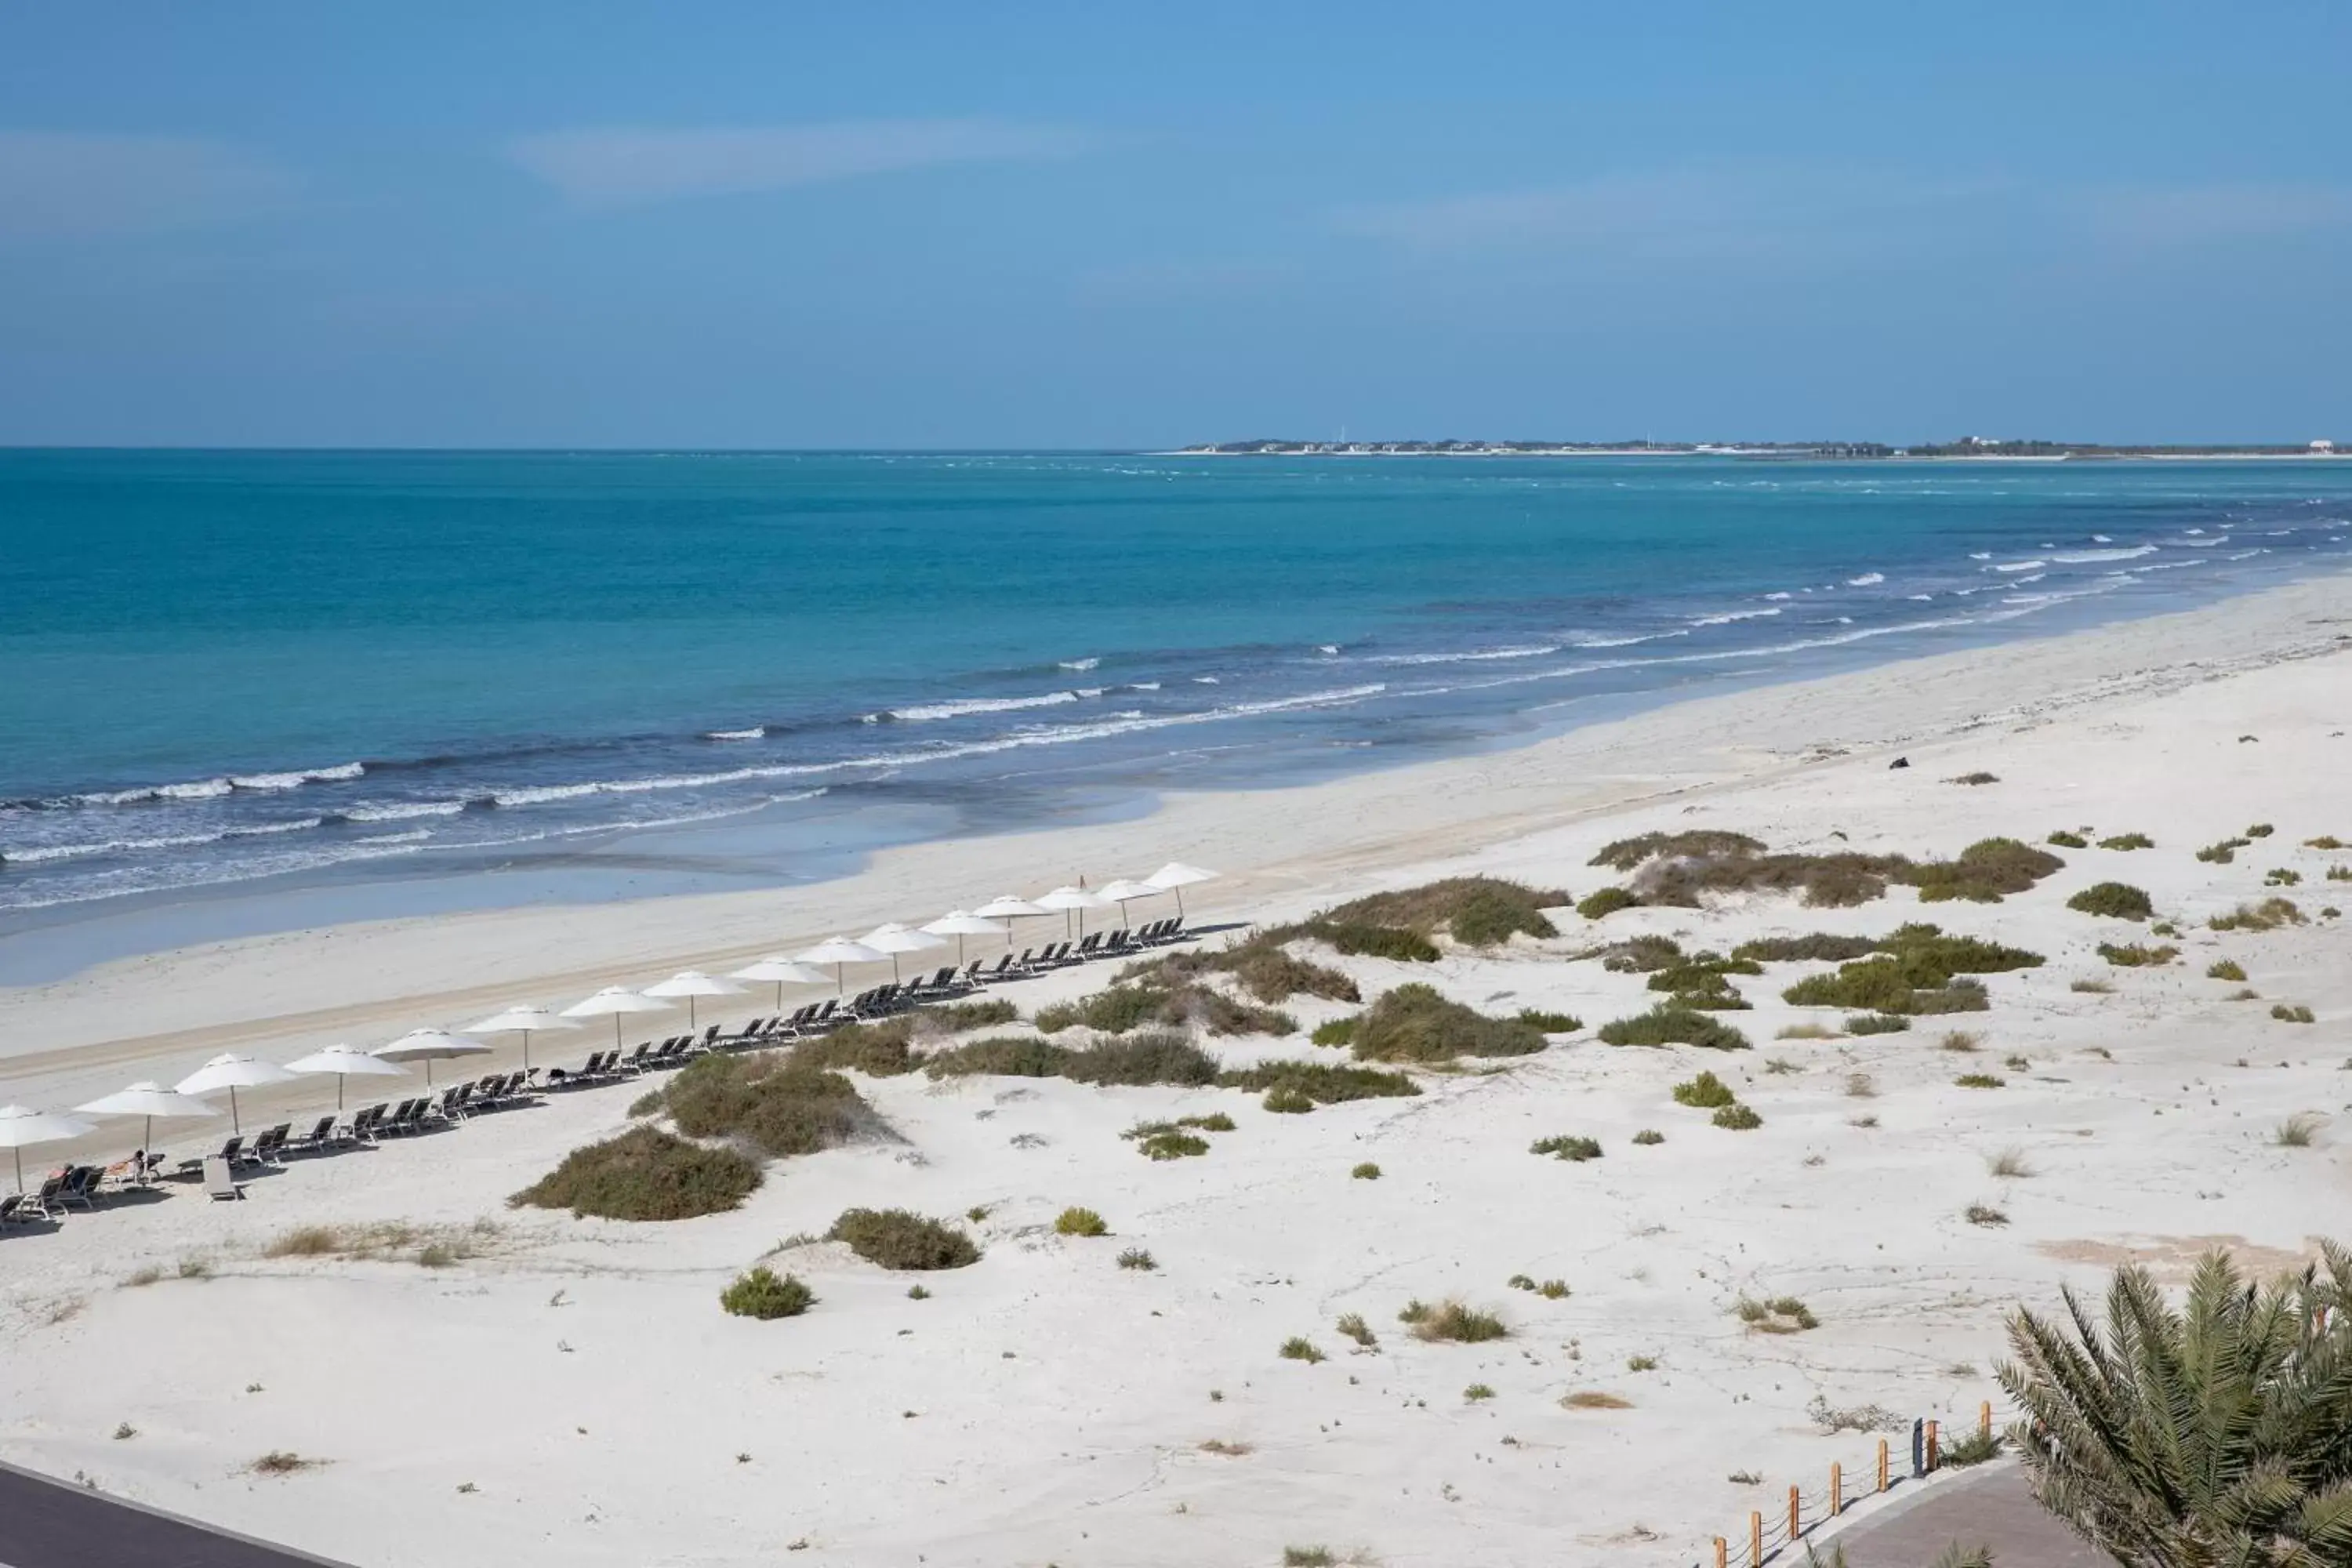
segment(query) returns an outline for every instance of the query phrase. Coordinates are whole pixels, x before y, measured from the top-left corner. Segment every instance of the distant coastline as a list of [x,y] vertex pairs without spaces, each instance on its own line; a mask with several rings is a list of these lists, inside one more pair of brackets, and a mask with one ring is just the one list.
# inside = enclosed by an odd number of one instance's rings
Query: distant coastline
[[2105,460],[2332,460],[2350,451],[2326,438],[2297,444],[2193,445],[2116,445],[1967,437],[1952,441],[1898,446],[1869,442],[1555,442],[1474,440],[1306,441],[1266,438],[1189,446],[1156,455],[1194,457],[1433,456],[1438,457],[1727,457],[1759,459],[2033,461]]

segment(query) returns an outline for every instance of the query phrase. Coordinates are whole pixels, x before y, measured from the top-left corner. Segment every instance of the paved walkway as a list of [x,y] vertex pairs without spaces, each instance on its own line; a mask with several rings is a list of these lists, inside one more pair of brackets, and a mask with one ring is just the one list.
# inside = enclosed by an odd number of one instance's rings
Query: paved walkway
[[1833,1543],[1844,1547],[1849,1568],[1927,1568],[1950,1543],[1990,1547],[1995,1568],[2113,1568],[2109,1561],[2042,1510],[2029,1494],[2022,1468],[2003,1463],[1972,1475],[1937,1482],[1815,1542],[1825,1557]]
[[0,1568],[95,1568],[120,1564],[127,1568],[337,1568],[326,1560],[234,1535],[12,1466],[0,1463]]

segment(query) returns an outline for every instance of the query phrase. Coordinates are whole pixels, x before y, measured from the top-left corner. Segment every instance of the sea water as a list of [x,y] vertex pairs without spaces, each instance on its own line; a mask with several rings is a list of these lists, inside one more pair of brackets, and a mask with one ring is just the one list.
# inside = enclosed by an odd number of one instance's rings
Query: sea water
[[1062,454],[0,452],[0,936],[107,908],[516,867],[693,828],[705,872],[727,857],[707,825],[740,825],[766,879],[823,874],[844,845],[1004,826],[1177,786],[1261,786],[1494,743],[1737,679],[1807,675],[2191,604],[2346,563],[2352,462],[1816,462],[1727,458],[1232,458]]

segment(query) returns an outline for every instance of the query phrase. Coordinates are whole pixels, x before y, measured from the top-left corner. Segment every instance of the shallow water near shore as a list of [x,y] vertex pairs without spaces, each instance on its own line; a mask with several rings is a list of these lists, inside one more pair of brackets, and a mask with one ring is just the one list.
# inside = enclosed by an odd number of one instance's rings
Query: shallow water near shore
[[786,884],[842,874],[878,846],[1141,811],[1159,791],[1270,786],[1517,742],[1668,700],[2178,608],[2343,564],[2352,469],[2328,463],[1917,466],[1679,459],[1214,460],[1075,455],[26,453],[0,455],[8,614],[0,644],[0,981],[205,937],[390,914]]

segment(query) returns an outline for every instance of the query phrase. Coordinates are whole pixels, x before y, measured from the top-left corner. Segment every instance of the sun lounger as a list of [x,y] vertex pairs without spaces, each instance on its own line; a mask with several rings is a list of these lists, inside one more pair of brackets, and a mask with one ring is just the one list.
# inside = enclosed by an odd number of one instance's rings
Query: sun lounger
[[299,1153],[307,1154],[321,1152],[331,1145],[337,1117],[330,1115],[319,1119],[307,1132],[289,1138],[282,1147],[282,1152],[289,1154]]
[[209,1197],[217,1200],[240,1200],[243,1196],[241,1186],[234,1180],[229,1161],[216,1155],[205,1158],[201,1163],[204,1186]]
[[26,1200],[23,1194],[12,1194],[0,1198],[0,1226],[23,1222],[22,1215]]
[[247,1163],[258,1164],[278,1163],[290,1131],[290,1123],[278,1125],[266,1131],[256,1139],[247,1158]]

